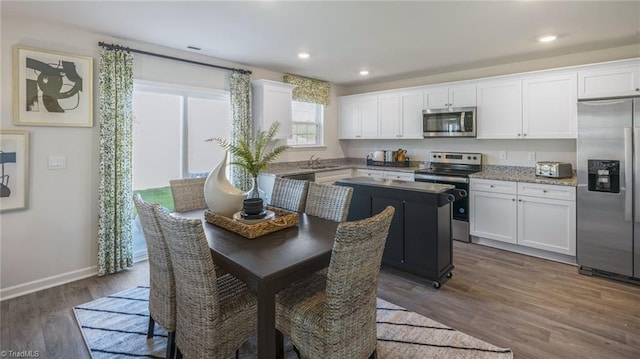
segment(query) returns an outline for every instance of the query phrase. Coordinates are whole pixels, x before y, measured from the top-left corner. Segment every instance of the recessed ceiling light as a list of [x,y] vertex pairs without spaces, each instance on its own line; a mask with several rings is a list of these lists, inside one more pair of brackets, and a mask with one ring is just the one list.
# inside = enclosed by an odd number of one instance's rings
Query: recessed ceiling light
[[310,57],[310,54],[306,53],[298,53],[298,57],[302,59],[306,59]]
[[361,70],[359,73],[364,76],[369,74],[369,71],[367,70]]
[[545,43],[547,42],[551,42],[557,39],[557,36],[553,35],[546,35],[538,38],[538,41],[541,42]]

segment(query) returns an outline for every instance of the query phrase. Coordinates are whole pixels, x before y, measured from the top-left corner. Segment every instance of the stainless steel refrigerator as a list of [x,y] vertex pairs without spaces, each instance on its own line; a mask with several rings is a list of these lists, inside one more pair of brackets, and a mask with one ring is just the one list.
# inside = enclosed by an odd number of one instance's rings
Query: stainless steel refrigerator
[[577,260],[582,272],[640,278],[640,98],[622,98],[596,101],[583,101],[578,103],[577,173],[578,177],[577,198]]

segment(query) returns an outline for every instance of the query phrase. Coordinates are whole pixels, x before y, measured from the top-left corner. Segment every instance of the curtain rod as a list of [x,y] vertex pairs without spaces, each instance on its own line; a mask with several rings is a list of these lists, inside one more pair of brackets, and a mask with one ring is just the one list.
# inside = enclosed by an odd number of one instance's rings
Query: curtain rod
[[210,67],[246,74],[251,74],[252,72],[250,70],[233,68],[211,64],[190,60],[171,56],[159,54],[151,52],[135,49],[114,44],[109,44],[102,42],[98,42],[99,46],[111,50],[124,50],[124,51],[142,54],[173,60],[194,64]]

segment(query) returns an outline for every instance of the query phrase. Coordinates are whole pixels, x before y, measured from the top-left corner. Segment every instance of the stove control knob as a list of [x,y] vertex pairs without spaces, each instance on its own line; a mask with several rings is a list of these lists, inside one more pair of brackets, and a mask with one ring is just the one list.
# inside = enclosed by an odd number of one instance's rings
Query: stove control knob
[[436,158],[437,158],[437,155],[434,154],[433,157]]
[[471,156],[468,156],[467,159],[470,160],[471,158]]
[[478,158],[475,156],[474,155],[473,160],[476,160]]

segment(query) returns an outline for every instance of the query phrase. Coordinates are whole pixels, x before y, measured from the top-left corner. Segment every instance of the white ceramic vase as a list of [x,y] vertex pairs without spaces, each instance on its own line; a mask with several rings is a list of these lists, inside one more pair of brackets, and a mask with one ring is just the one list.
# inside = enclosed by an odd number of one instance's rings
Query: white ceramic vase
[[212,170],[206,179],[204,189],[205,200],[209,209],[213,212],[229,217],[233,217],[233,214],[241,210],[243,206],[243,200],[246,198],[247,194],[241,190],[233,186],[226,177],[226,170],[228,153],[225,151],[225,156],[219,165]]

